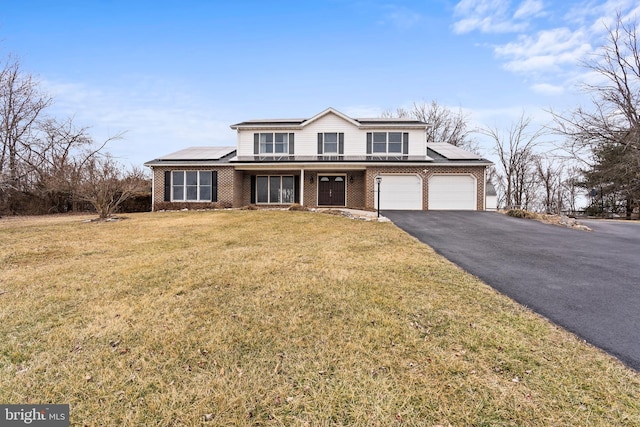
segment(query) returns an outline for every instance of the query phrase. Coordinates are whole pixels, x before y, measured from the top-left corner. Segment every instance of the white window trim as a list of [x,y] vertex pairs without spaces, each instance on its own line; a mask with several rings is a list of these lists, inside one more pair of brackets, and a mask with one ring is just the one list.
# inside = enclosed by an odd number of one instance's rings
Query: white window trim
[[[200,182],[201,172],[205,172],[211,174],[211,171],[203,170],[171,170],[171,202],[193,202],[204,203],[211,202],[211,196],[213,189],[213,181],[208,185],[210,194],[209,199],[205,200],[200,200],[200,193],[201,184]],[[196,183],[198,199],[187,199],[187,184],[186,173],[188,172],[195,172],[197,177],[197,185]],[[176,199],[174,196],[174,189],[176,186],[174,183],[174,173],[179,173],[180,171],[183,175],[183,182],[182,186],[184,198],[182,199]]]
[[[280,155],[280,154],[284,155],[289,153],[289,143],[290,145],[289,137],[289,133],[283,132],[260,132],[258,137],[259,153],[261,155],[265,154],[270,155]],[[272,137],[272,152],[267,151],[263,151],[262,135],[268,135],[269,133]],[[284,148],[284,151],[280,152],[276,152],[276,135],[284,135],[286,140]]]
[[[295,178],[297,178],[293,175],[275,175],[256,175],[255,202],[260,205],[290,205],[295,203]],[[273,202],[269,199],[271,199],[270,184],[271,186],[271,177],[280,177],[280,183],[279,198],[282,199],[283,183],[283,178],[289,177],[292,178],[293,186],[292,190],[293,192],[293,200],[285,202]],[[266,202],[260,202],[258,192],[258,178],[268,178],[268,185],[267,189],[268,201]]]
[[[399,131],[373,131],[371,138],[371,151],[373,155],[379,154],[398,155],[403,155],[403,132]],[[400,142],[399,140],[400,147],[399,151],[395,151],[393,152],[389,151],[390,139],[389,135],[392,133],[396,133],[400,135]],[[375,134],[385,134],[385,151],[376,151],[375,148],[376,144],[375,139]]]
[[[323,151],[323,155],[339,155],[340,145],[340,133],[338,132],[323,132],[323,145],[322,147]],[[336,148],[335,151],[327,151],[326,147],[327,147],[326,135],[328,134],[335,134],[336,138],[335,144]]]

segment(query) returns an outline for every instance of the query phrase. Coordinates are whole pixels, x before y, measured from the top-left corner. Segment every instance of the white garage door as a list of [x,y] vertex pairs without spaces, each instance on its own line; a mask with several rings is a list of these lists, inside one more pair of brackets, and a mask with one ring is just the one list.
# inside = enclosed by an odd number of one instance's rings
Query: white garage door
[[[422,201],[422,179],[417,175],[381,175],[382,178],[380,186],[380,209],[395,210],[423,210]],[[374,184],[376,193],[375,200],[377,207],[377,184]]]
[[429,180],[429,197],[428,210],[476,210],[476,181],[472,176],[466,175],[433,175]]

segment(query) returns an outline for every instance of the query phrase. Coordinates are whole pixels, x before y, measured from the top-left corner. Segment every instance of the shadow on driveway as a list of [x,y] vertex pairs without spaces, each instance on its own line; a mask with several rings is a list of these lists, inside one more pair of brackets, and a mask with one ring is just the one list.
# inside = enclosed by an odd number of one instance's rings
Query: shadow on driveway
[[384,211],[384,215],[405,231],[433,248],[439,253],[494,288],[614,356],[635,370],[640,370],[640,223],[608,222],[585,222],[593,231],[587,232],[541,223],[533,220],[519,219],[492,212],[448,211]]

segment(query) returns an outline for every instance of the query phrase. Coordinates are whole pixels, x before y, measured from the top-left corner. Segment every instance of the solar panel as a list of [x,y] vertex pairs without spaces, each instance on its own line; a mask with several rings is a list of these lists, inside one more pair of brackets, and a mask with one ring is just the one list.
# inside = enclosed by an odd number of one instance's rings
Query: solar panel
[[218,160],[232,153],[237,148],[228,146],[201,146],[199,147],[192,147],[181,150],[159,158],[159,160]]
[[451,160],[478,160],[483,158],[475,153],[470,152],[458,147],[448,143],[439,142],[439,143],[432,142],[428,142],[427,147],[432,150],[444,157]]

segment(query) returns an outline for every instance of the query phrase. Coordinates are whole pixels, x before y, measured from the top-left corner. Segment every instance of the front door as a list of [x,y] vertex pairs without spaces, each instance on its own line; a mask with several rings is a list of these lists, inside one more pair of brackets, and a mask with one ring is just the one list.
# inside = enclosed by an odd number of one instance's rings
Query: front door
[[318,206],[345,206],[345,176],[318,176]]

